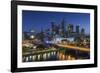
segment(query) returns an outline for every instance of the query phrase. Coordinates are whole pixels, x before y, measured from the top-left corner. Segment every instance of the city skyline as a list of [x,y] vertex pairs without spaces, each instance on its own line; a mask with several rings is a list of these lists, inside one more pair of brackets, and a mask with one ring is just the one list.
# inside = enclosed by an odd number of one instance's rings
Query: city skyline
[[45,61],[49,61],[64,60],[69,60],[86,59],[90,59],[90,25],[90,15],[87,13],[73,13],[63,12],[59,12],[35,11],[23,11],[22,14],[22,33],[22,54],[23,58],[22,61],[25,62]]
[[[65,25],[67,26],[69,24],[73,24],[74,28],[74,32],[76,29],[75,28],[78,24],[80,27],[80,29],[84,28],[86,33],[86,34],[90,34],[90,14],[86,13],[78,13],[64,12],[54,12],[40,11],[31,11],[23,10],[22,13],[22,27],[23,31],[27,31],[34,30],[37,32],[40,32],[42,28],[43,29],[45,29],[43,30],[50,28],[51,28],[51,22],[55,22],[56,25],[60,25],[63,19],[65,20]],[[67,27],[66,28],[67,30]]]

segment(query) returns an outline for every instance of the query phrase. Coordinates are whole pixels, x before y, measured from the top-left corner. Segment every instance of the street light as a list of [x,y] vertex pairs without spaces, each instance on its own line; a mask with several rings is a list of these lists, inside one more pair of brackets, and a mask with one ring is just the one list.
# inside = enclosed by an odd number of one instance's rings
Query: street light
[[31,39],[35,39],[33,38],[36,36],[32,35],[30,37]]

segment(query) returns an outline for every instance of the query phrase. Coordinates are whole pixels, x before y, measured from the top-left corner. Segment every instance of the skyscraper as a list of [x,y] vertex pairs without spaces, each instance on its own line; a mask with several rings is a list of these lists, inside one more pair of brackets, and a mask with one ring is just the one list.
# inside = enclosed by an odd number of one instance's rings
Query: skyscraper
[[65,20],[63,19],[61,23],[62,33],[64,33],[65,25]]
[[63,19],[61,23],[61,27],[60,28],[61,32],[61,36],[63,36],[64,38],[65,34],[65,20]]
[[54,37],[56,33],[56,27],[55,22],[51,22],[51,33],[52,37]]
[[80,29],[78,24],[76,27],[76,33],[80,33]]
[[67,31],[68,33],[72,33],[73,31],[73,25],[71,24],[70,23],[67,27]]
[[81,34],[85,35],[83,34],[85,34],[85,29],[83,27],[81,30]]

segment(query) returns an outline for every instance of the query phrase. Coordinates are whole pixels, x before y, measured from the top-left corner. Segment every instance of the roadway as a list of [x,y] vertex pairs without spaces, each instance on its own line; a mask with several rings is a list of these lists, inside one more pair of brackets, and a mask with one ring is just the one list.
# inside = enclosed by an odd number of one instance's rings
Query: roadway
[[66,48],[67,49],[80,50],[78,51],[90,52],[90,48],[86,48],[75,46],[69,45],[57,44],[56,43],[57,46]]

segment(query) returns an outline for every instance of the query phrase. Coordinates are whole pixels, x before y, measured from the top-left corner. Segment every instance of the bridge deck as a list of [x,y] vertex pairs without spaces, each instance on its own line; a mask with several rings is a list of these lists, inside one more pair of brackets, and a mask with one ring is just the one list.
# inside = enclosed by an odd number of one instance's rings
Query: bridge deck
[[87,52],[90,52],[90,48],[85,48],[76,46],[68,45],[56,44],[57,46],[66,48],[67,50],[67,48],[71,49],[76,50]]
[[35,51],[27,52],[22,54],[23,56],[28,55],[33,55],[41,53],[41,54],[44,53],[50,52],[59,51],[56,49],[49,49],[40,51]]

